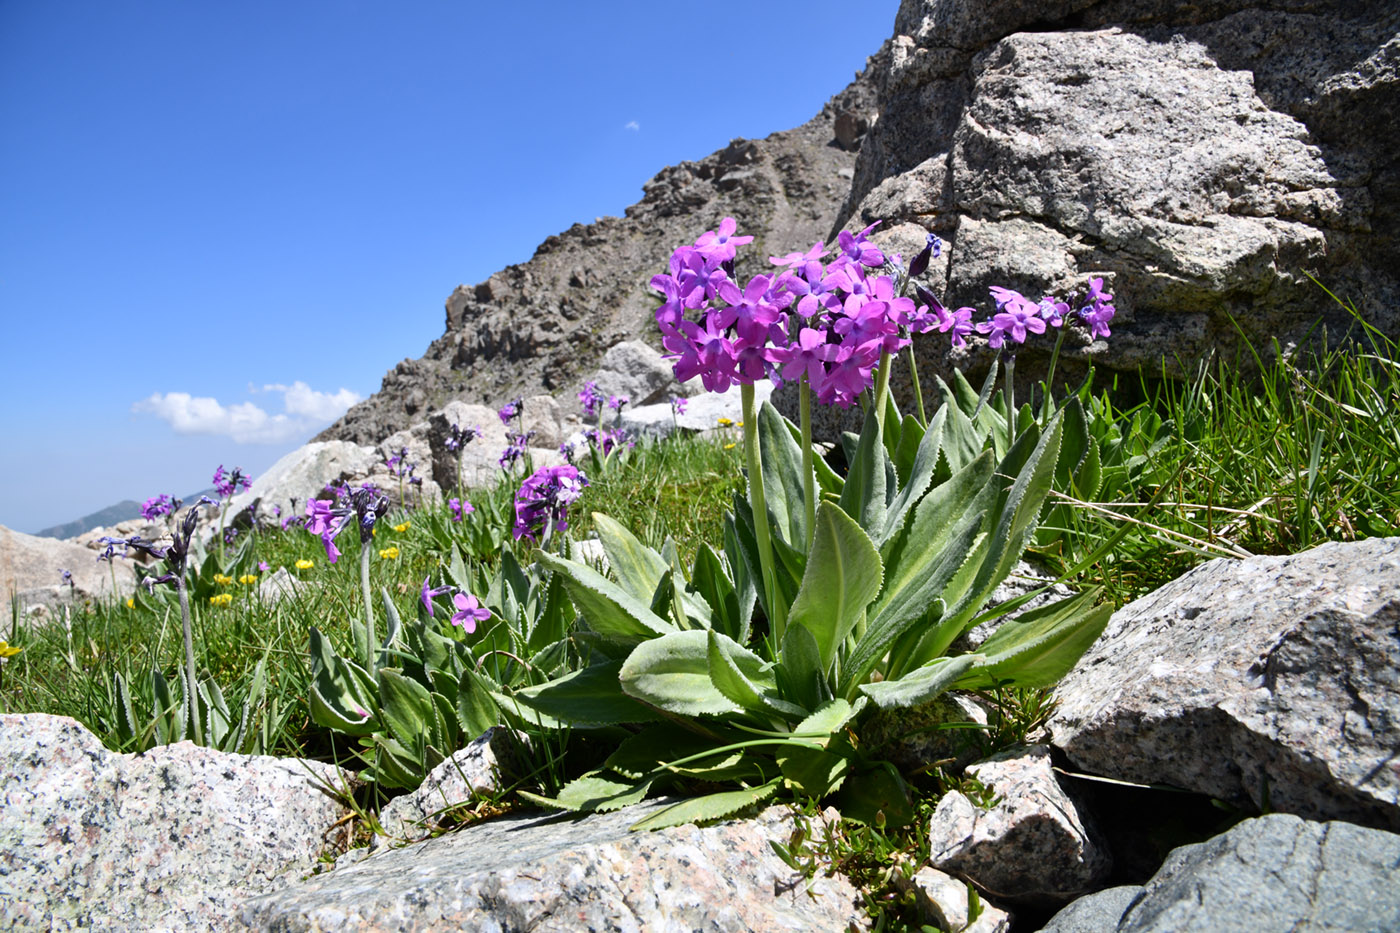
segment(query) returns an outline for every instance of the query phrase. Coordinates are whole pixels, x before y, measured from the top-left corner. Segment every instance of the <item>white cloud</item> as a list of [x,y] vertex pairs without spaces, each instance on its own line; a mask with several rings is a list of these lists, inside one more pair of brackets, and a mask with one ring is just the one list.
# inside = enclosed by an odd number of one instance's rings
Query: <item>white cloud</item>
[[635,131],[640,131],[639,121],[633,120],[624,125],[624,129]]
[[195,397],[183,392],[156,393],[132,405],[132,412],[153,414],[167,422],[177,434],[228,436],[237,443],[256,444],[275,444],[293,439],[334,420],[360,399],[358,394],[344,388],[333,394],[313,390],[305,382],[297,381],[290,385],[265,385],[262,390],[282,392],[284,413],[271,414],[251,401],[225,405],[210,397]]

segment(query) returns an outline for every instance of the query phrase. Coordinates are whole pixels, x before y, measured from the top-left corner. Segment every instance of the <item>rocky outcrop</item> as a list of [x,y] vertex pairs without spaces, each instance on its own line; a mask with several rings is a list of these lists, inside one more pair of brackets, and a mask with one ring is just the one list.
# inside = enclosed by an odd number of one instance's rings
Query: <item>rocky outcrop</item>
[[1070,905],[1043,928],[1048,933],[1162,933],[1197,930],[1218,933],[1320,933],[1326,931],[1392,930],[1400,927],[1400,836],[1343,822],[1318,823],[1280,814],[1248,820],[1206,842],[1175,849],[1155,876],[1140,888],[1113,888]]
[[[1042,5],[1013,0],[903,0],[887,55],[878,61],[879,117],[864,142],[841,222],[856,226],[883,219],[892,244],[910,249],[931,228],[949,243],[935,274],[946,286],[947,304],[988,308],[988,285],[1004,285],[1034,294],[1082,288],[1090,276],[1105,276],[1119,311],[1109,342],[1074,346],[1070,356],[1121,370],[1191,359],[1236,342],[1232,315],[1252,341],[1296,339],[1324,313],[1338,329],[1352,323],[1306,276],[1310,272],[1392,335],[1400,330],[1395,298],[1400,294],[1400,170],[1391,141],[1400,105],[1400,12],[1390,5],[1343,0],[1164,3],[1153,0],[1062,0]],[[920,354],[932,370],[948,366],[941,340],[925,341]]]
[[787,838],[794,828],[790,811],[774,806],[753,819],[728,821],[701,829],[692,824],[654,832],[629,832],[629,826],[666,805],[662,800],[585,818],[534,814],[511,815],[397,849],[386,850],[292,888],[251,901],[241,916],[253,930],[371,931],[375,930],[480,929],[555,931],[591,930],[842,931],[863,918],[856,890],[842,876],[807,879],[791,870],[770,848],[770,840]]
[[1115,613],[1105,631],[1056,689],[1058,708],[1049,724],[1054,744],[1084,771],[1135,782],[1168,784],[1244,806],[1293,813],[1310,819],[1339,819],[1400,831],[1400,634],[1400,538],[1326,544],[1295,556],[1211,561]]
[[0,925],[9,930],[60,931],[77,929],[199,931],[236,929],[235,912],[248,897],[276,889],[310,870],[329,841],[323,836],[346,811],[321,788],[344,781],[336,767],[316,762],[227,754],[184,742],[133,755],[115,754],[73,719],[48,715],[0,716],[0,785],[5,797],[0,812]]
[[[25,607],[51,607],[71,599],[98,600],[125,596],[133,590],[135,577],[131,562],[118,558],[109,563],[98,561],[96,551],[75,543],[28,535],[0,526],[0,596],[18,595]],[[72,576],[72,586],[61,577],[61,570],[68,570]]]
[[[671,251],[731,215],[742,219],[743,232],[757,236],[740,267],[741,275],[767,270],[769,253],[827,237],[848,190],[862,129],[873,121],[873,87],[863,74],[837,95],[807,124],[757,140],[738,139],[706,158],[668,167],[643,186],[644,197],[621,217],[576,225],[541,244],[530,261],[501,270],[475,286],[459,286],[447,300],[445,333],[419,359],[402,361],[385,376],[380,391],[352,408],[316,439],[372,444],[441,408],[450,399],[497,405],[514,396],[574,391],[612,347],[631,338],[659,346],[652,314],[658,302],[648,288],[649,278],[666,270]],[[842,138],[836,124],[844,116]]]

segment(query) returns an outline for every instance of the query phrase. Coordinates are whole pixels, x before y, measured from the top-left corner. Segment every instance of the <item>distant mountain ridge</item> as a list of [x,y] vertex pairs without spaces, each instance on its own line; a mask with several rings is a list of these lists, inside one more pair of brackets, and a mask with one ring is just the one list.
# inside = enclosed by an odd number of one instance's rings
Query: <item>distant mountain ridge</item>
[[[143,504],[133,500],[124,500],[80,518],[35,532],[33,536],[61,539],[73,538],[95,528],[107,527],[140,517]],[[186,503],[195,501],[202,495],[214,496],[214,488],[208,488],[183,497],[182,501]]]

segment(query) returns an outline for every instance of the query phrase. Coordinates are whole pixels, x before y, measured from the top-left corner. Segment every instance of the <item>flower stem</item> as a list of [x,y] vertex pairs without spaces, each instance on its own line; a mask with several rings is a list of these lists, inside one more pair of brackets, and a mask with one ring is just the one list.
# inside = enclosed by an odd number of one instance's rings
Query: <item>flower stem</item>
[[1054,373],[1064,339],[1067,326],[1061,325],[1047,370],[1047,374],[1043,386],[1044,396],[1043,400],[1041,422],[1042,427],[1048,423],[1051,412],[1052,396],[1051,392]]
[[195,745],[203,745],[203,725],[199,717],[198,689],[193,648],[190,606],[184,571],[182,570],[176,581],[181,613],[185,660],[187,714],[191,723]]
[[748,469],[749,500],[754,520],[763,586],[767,599],[770,627],[777,644],[781,644],[786,620],[786,611],[778,591],[758,440],[754,389],[752,384],[741,384],[741,391],[745,451]]
[[361,586],[365,612],[364,667],[372,676],[375,672],[375,666],[372,646],[374,625],[369,572],[370,562],[371,542],[361,542],[360,569]]
[[1008,449],[1016,442],[1017,414],[1015,402],[1014,370],[1015,362],[1015,354],[1006,354],[1005,373],[1005,381],[1008,412]]
[[805,371],[801,378],[799,391],[800,397],[800,421],[805,514],[807,533],[807,551],[810,552],[815,530],[815,520],[816,498],[812,440],[811,413],[811,391]]
[[928,423],[925,411],[912,339],[908,348],[910,372],[915,399],[918,419],[921,426],[927,428]]
[[885,419],[891,363],[891,357],[888,351],[882,350],[880,356],[874,394],[874,402],[877,421],[883,432]]

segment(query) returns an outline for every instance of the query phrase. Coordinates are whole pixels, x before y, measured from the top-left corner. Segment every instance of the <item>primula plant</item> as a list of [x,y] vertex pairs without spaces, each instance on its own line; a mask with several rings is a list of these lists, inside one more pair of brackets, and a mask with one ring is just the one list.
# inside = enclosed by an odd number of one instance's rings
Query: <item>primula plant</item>
[[[783,791],[821,798],[840,790],[848,815],[897,819],[907,811],[906,787],[894,767],[866,756],[860,728],[875,708],[919,707],[949,689],[1049,685],[1066,672],[1101,631],[1109,615],[1092,591],[1006,621],[974,654],[947,655],[956,638],[982,620],[985,604],[1031,543],[1059,464],[1065,427],[1059,410],[996,439],[985,420],[944,403],[931,420],[900,416],[887,392],[892,361],[914,334],[938,330],[959,342],[972,332],[972,309],[949,312],[937,301],[918,303],[904,294],[939,245],[933,236],[905,273],[861,232],[843,232],[830,262],[822,245],[771,260],[779,271],[734,281],[735,249],[750,241],[730,219],[673,254],[669,273],[651,280],[665,301],[655,314],[680,380],[698,377],[713,392],[740,385],[748,487],[727,523],[723,551],[702,545],[691,568],[682,567],[673,549],[656,552],[606,516],[594,515],[613,577],[580,562],[541,552],[538,559],[559,574],[582,617],[593,652],[589,668],[517,694],[519,701],[548,716],[581,724],[625,726],[632,734],[602,766],[539,802],[574,810],[607,810],[640,800],[654,788],[680,781],[735,784],[738,788],[675,805],[637,825],[650,828],[725,815]],[[867,408],[862,433],[848,438],[844,478],[813,454],[810,411],[812,402]],[[762,379],[798,381],[801,424],[794,426],[769,405],[755,409],[753,384]],[[1036,331],[1035,325],[993,317],[1004,344]],[[979,398],[992,395],[994,372]]]

